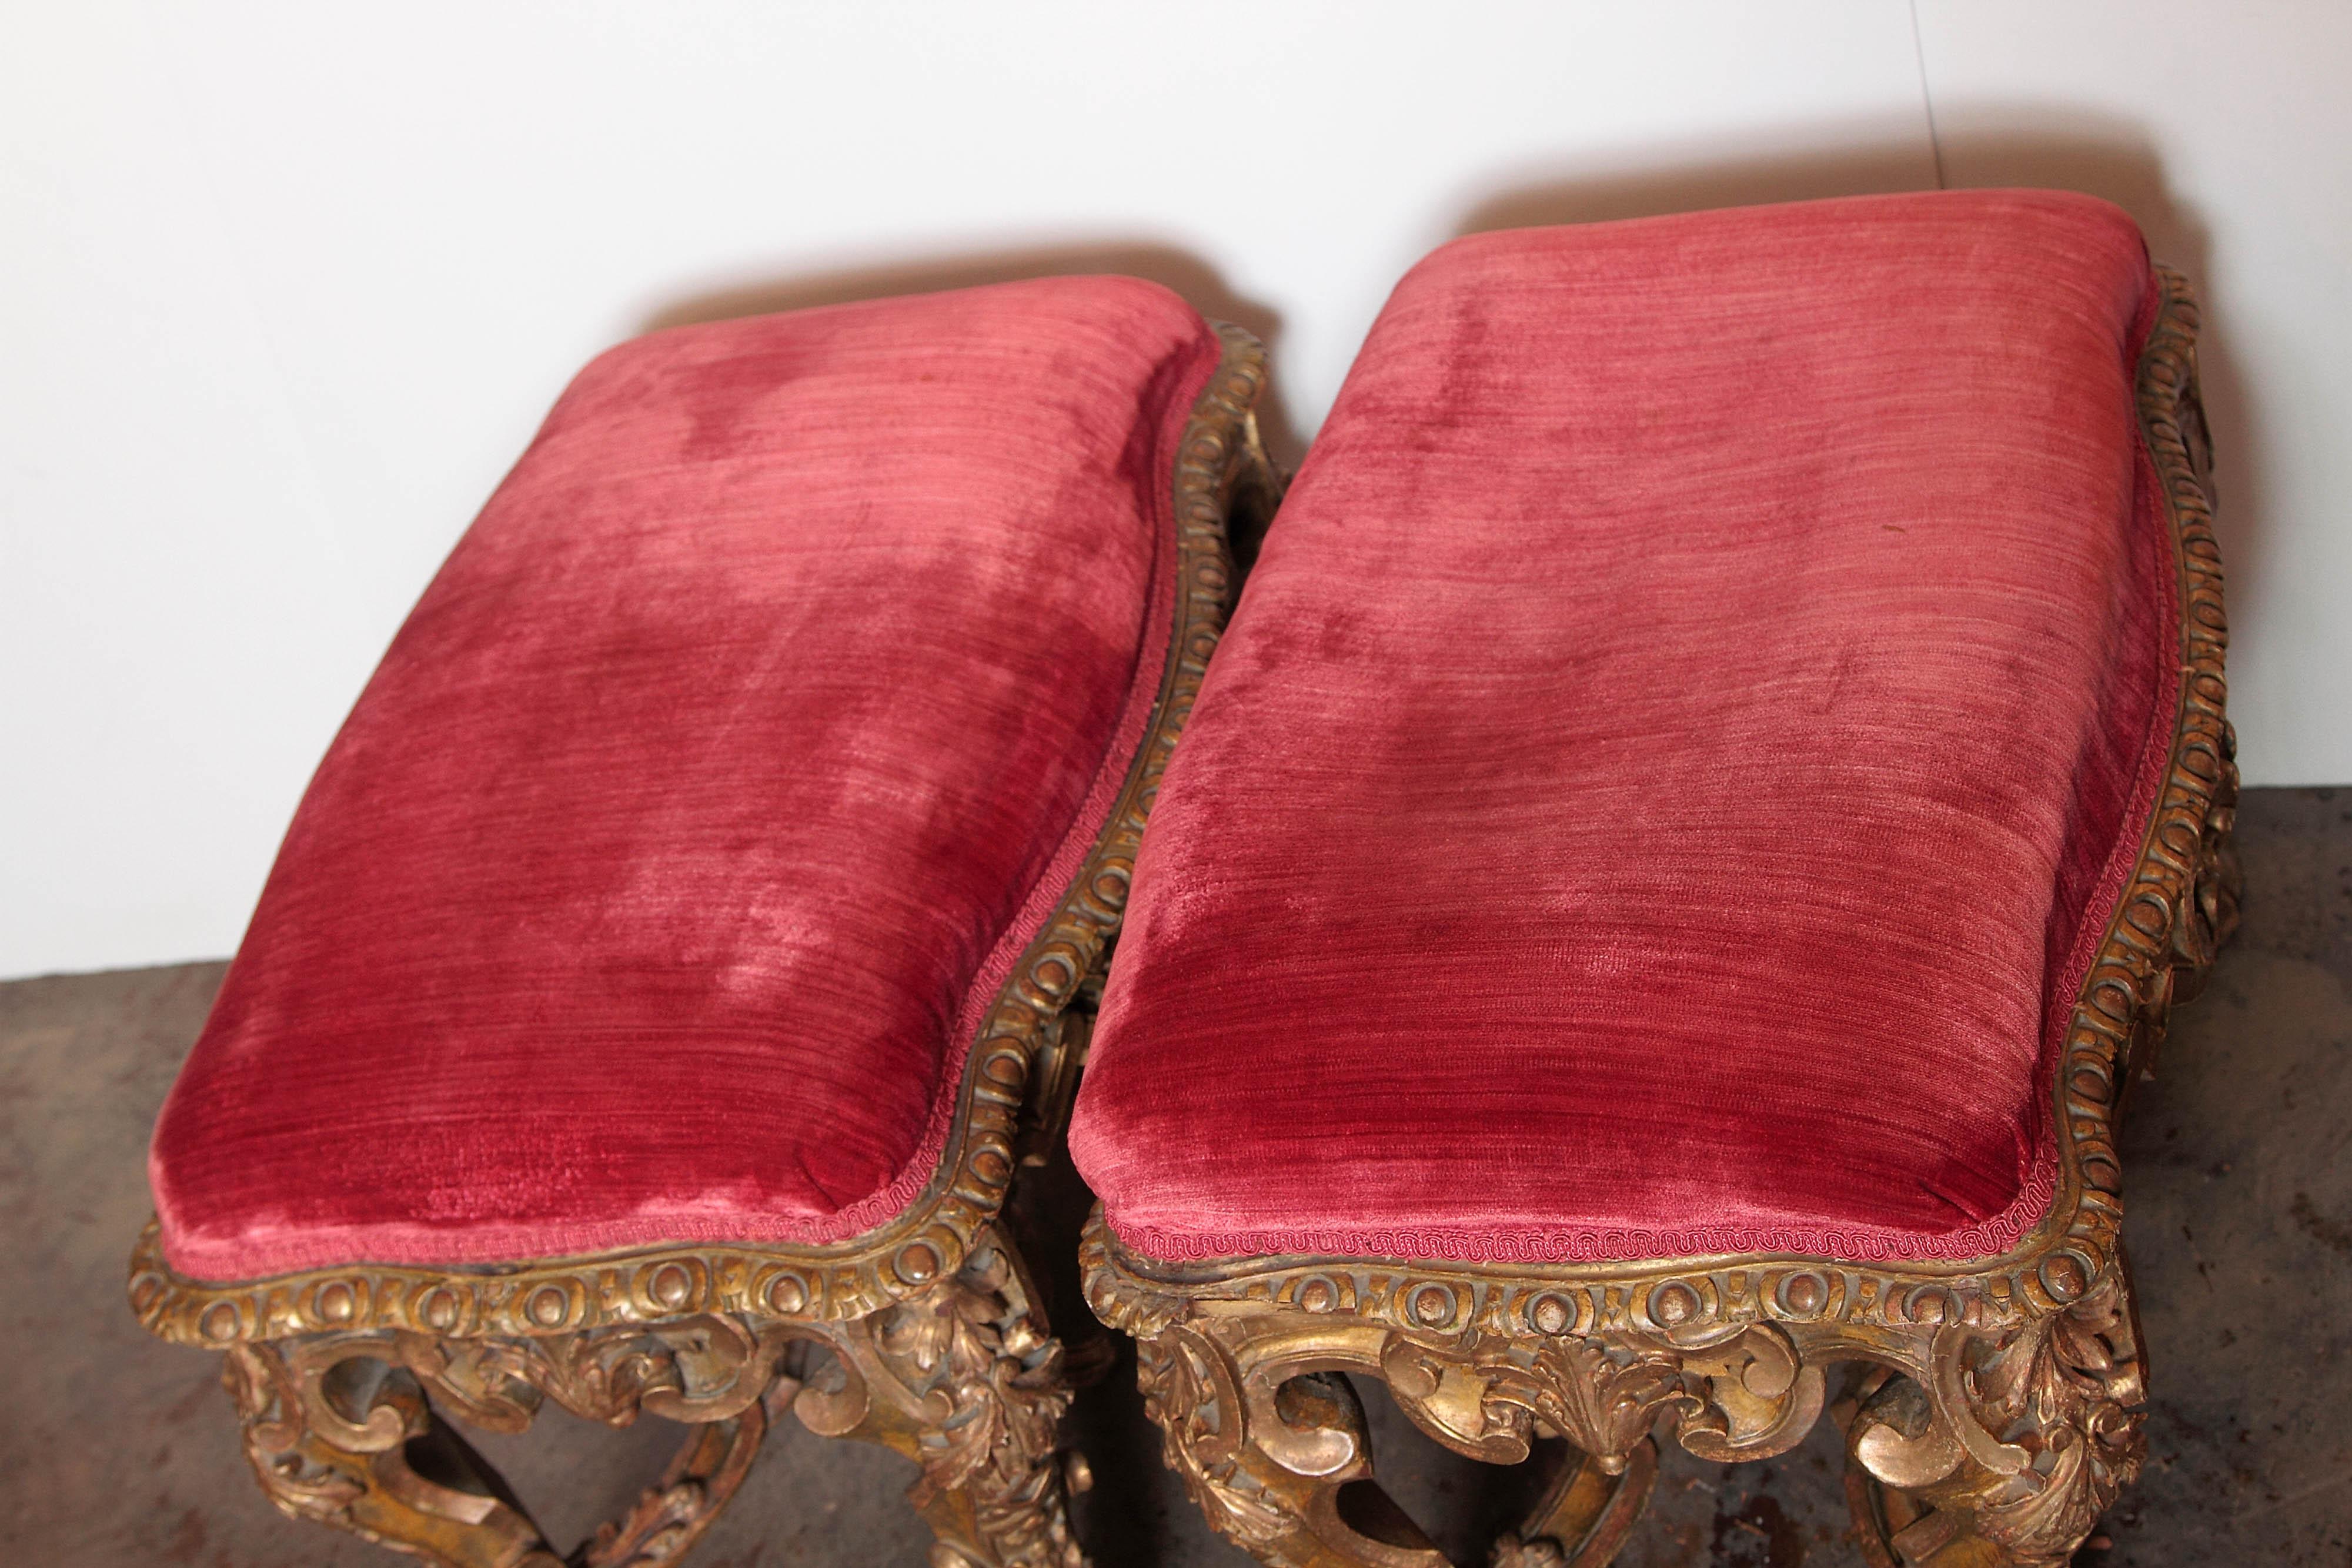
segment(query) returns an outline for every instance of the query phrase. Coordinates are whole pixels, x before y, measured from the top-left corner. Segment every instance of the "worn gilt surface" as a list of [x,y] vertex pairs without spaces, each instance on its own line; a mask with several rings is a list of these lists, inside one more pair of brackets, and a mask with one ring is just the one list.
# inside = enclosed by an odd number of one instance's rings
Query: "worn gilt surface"
[[1458,1452],[1501,1463],[1526,1458],[1535,1436],[1563,1437],[1588,1458],[1496,1552],[1498,1565],[1606,1563],[1638,1505],[1653,1429],[1663,1422],[1693,1454],[1724,1460],[1769,1457],[1798,1443],[1825,1408],[1830,1371],[1853,1383],[1838,1410],[1850,1439],[1856,1516],[1878,1564],[2063,1563],[2142,1461],[2144,1387],[2120,1224],[2116,1121],[2123,1087],[2159,1044],[2169,1003],[2193,995],[2236,919],[2237,873],[2227,843],[2237,789],[2222,671],[2225,632],[2194,366],[2197,308],[2182,278],[2161,270],[2163,302],[2138,369],[2138,412],[2176,544],[2183,674],[2170,767],[2136,866],[2074,1007],[2052,1087],[2060,1162],[2059,1189],[2044,1219],[2004,1256],[1965,1262],[1862,1262],[1800,1256],[1727,1256],[1629,1263],[1489,1266],[1307,1256],[1164,1265],[1127,1253],[1097,1217],[1084,1246],[1089,1302],[1100,1317],[1142,1342],[1142,1384],[1172,1464],[1214,1523],[1270,1563],[1439,1568],[1443,1562],[1411,1526],[1341,1517],[1339,1489],[1370,1475],[1360,1416],[1333,1372],[1379,1376],[1418,1426]]
[[[1076,1568],[1084,1561],[1068,1531],[1065,1492],[1085,1469],[1058,1450],[1056,1432],[1068,1398],[1059,1344],[996,1220],[1022,1160],[1058,1135],[1085,1046],[1086,1017],[1069,1010],[1098,972],[1119,924],[1146,815],[1229,611],[1234,584],[1227,514],[1269,512],[1281,485],[1260,446],[1252,409],[1264,383],[1264,351],[1245,331],[1220,326],[1223,352],[1181,435],[1174,476],[1178,585],[1171,653],[1151,724],[1104,831],[985,1019],[968,1059],[949,1142],[933,1181],[904,1214],[865,1236],[817,1247],[677,1246],[502,1267],[450,1270],[359,1264],[236,1284],[187,1281],[169,1267],[151,1222],[131,1260],[130,1301],[146,1328],[175,1343],[224,1351],[250,1459],[277,1506],[456,1568],[606,1568],[674,1562],[707,1527],[751,1464],[771,1418],[788,1406],[812,1429],[892,1446],[923,1467],[911,1498],[939,1535],[934,1568]],[[676,1461],[630,1512],[567,1555],[558,1554],[442,1416],[499,1431],[523,1430],[545,1400],[617,1426],[646,1413],[691,1425]],[[788,1354],[826,1364],[805,1384],[788,1368]]]

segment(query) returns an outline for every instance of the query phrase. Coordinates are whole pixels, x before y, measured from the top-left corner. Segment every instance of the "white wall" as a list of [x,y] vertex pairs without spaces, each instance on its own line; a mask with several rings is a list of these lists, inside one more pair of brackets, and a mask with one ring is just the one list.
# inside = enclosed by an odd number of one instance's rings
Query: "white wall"
[[2352,113],[2343,104],[2352,27],[2341,7],[1919,0],[1744,4],[1116,4],[464,2],[394,6],[13,0],[0,80],[0,975],[154,962],[229,951],[309,770],[407,605],[580,361],[647,325],[1049,269],[1140,270],[1272,338],[1293,441],[1318,420],[1391,281],[1424,249],[1462,229],[1936,183],[2067,183],[2122,200],[2209,288],[2233,588],[2233,695],[2253,782],[2352,780],[2352,620],[2328,612],[2352,580],[2352,537],[2330,500],[2352,483],[2331,435],[2352,417]]

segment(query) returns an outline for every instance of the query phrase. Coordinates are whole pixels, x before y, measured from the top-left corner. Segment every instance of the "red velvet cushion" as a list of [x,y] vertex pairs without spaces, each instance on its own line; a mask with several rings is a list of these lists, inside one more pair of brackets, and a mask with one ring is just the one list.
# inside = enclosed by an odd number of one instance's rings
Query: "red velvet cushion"
[[2153,297],[2140,235],[2113,207],[2062,193],[1994,193],[1871,199],[1471,237],[1439,250],[1395,290],[1283,509],[1159,796],[1071,1140],[1124,1239],[1160,1258],[1293,1251],[1541,1260],[1775,1249],[1864,1257],[1981,1255],[2007,1245],[2048,1206],[2055,1168],[2045,1077],[2061,1021],[2132,860],[2171,737],[2172,566],[2133,411],[2134,355]]
[[974,1025],[1099,830],[1139,740],[1164,661],[1172,602],[1171,465],[1183,421],[1219,354],[1214,334],[1173,295],[1128,278],[1031,283],[677,329],[622,345],[585,369],[425,593],[327,756],[296,818],[217,1006],[162,1115],[151,1163],[167,1256],[184,1273],[226,1280],[348,1261],[467,1262],[556,1256],[672,1239],[819,1240],[861,1232],[897,1213],[932,1174]]

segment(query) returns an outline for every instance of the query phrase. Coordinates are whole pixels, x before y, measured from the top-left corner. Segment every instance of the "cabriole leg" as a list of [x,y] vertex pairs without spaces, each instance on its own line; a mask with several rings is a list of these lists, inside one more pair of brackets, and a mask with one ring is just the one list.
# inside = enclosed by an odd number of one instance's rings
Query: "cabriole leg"
[[396,1349],[389,1333],[240,1344],[228,1353],[225,1379],[241,1414],[245,1450],[267,1495],[289,1517],[312,1520],[453,1568],[561,1568],[561,1560],[454,1431],[435,1416],[415,1378],[398,1365]]
[[2128,1279],[2120,1261],[2074,1304],[1989,1340],[1960,1327],[1938,1335],[1927,1377],[1882,1371],[1864,1381],[1848,1416],[1848,1494],[1867,1556],[1876,1568],[2063,1568],[2125,1485],[2137,1479],[2145,1453],[2145,1385]]
[[1583,1438],[1607,1452],[1578,1451],[1519,1528],[1494,1544],[1495,1568],[1599,1568],[1614,1555],[1643,1509],[1657,1467],[1648,1426],[1659,1408],[1647,1385],[1626,1385],[1621,1422],[1618,1402],[1604,1396],[1599,1407],[1613,1429],[1581,1427],[1563,1408],[1546,1420],[1532,1408],[1543,1396],[1529,1384],[1367,1325],[1335,1324],[1304,1331],[1235,1329],[1234,1345],[1204,1324],[1173,1324],[1139,1344],[1139,1378],[1150,1414],[1162,1429],[1167,1459],[1212,1524],[1264,1562],[1285,1568],[1447,1568],[1446,1561],[1423,1531],[1378,1487],[1363,1411],[1347,1375],[1380,1378],[1415,1424],[1449,1448],[1486,1462],[1512,1464],[1528,1458],[1532,1437],[1552,1434]]
[[839,1386],[803,1388],[793,1408],[814,1432],[882,1444],[915,1460],[924,1470],[908,1497],[939,1537],[930,1557],[936,1568],[1083,1568],[1085,1561],[1069,1527],[1066,1497],[1089,1482],[1083,1462],[1059,1450],[1059,1424],[1070,1400],[1059,1342],[1053,1339],[1016,1254],[992,1232],[983,1234],[959,1271],[917,1297],[827,1332],[824,1342],[839,1364]]

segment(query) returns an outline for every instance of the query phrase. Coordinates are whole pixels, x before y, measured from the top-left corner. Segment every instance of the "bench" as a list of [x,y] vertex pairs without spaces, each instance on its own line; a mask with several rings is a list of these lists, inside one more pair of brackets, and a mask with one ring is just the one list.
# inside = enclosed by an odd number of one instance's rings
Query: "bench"
[[[457,1568],[599,1568],[676,1559],[722,1509],[786,1406],[814,1430],[887,1444],[922,1466],[912,1497],[939,1536],[938,1564],[1073,1568],[1056,1425],[1069,1396],[1061,1348],[1003,1214],[1020,1170],[1054,1149],[1146,811],[1227,609],[1227,508],[1264,506],[1270,482],[1250,412],[1264,373],[1257,345],[1136,279],[1048,280],[677,329],[614,348],[580,373],[404,625],[310,785],[209,1020],[162,1112],[150,1166],[158,1214],[131,1260],[132,1307],[164,1339],[224,1353],[248,1458],[277,1506]],[[548,1401],[614,1426],[646,1413],[690,1425],[676,1461],[628,1514],[565,1554],[446,1420],[516,1432]]]
[[1426,1536],[1379,1492],[1351,1375],[1378,1379],[1423,1432],[1473,1458],[1513,1464],[1556,1438],[1570,1450],[1532,1515],[1496,1547],[1499,1568],[1607,1562],[1639,1514],[1662,1421],[1693,1455],[1731,1462],[1787,1451],[1833,1406],[1865,1552],[1876,1564],[2062,1564],[2143,1461],[2146,1389],[2119,1226],[2118,1101],[2235,919],[2221,604],[2194,372],[2195,305],[2115,208],[2056,192],[1871,198],[1465,237],[1423,261],[1388,301],[1270,531],[1160,791],[1071,1125],[1070,1149],[1101,1204],[1084,1247],[1089,1303],[1139,1343],[1142,1384],[1171,1462],[1214,1524],[1269,1564],[1443,1568]]

